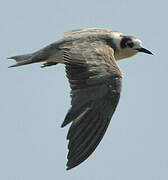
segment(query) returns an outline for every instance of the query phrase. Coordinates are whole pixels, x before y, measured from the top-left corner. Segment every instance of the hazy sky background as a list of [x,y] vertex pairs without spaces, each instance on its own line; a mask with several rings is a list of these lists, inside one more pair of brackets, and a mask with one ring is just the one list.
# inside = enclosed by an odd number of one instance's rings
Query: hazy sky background
[[[0,180],[7,180],[100,180],[163,180],[168,179],[168,82],[168,59],[167,55],[168,49],[168,25],[167,21],[168,15],[168,1],[164,0],[156,1],[152,1],[142,0],[138,1],[132,0],[118,0],[114,1],[110,0],[99,1],[93,0],[48,0],[44,1],[26,0],[1,0],[0,5],[0,83]],[[126,60],[120,61],[119,65],[123,73],[123,87],[120,102],[110,124],[105,136],[95,152],[83,163],[79,166],[69,171],[65,170],[67,150],[67,145],[66,136],[69,126],[62,129],[60,126],[70,106],[70,98],[69,94],[70,90],[65,74],[63,65],[59,65],[49,68],[41,69],[40,64],[36,64],[18,68],[8,69],[7,67],[15,63],[6,59],[6,57],[35,51],[55,41],[61,39],[64,31],[84,27],[94,27],[115,29],[124,33],[124,34],[137,36],[143,41],[143,45],[154,53],[154,57],[143,53]]]

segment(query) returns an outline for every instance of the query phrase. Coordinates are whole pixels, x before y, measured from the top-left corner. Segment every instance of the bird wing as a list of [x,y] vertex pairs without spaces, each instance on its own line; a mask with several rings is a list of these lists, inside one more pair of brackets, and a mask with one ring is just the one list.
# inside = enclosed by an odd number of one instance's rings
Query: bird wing
[[68,132],[67,137],[69,141],[68,147],[69,151],[68,156],[67,169],[70,169],[78,165],[88,158],[93,151],[95,150],[102,138],[108,126],[112,116],[114,112],[119,101],[121,88],[121,73],[115,61],[113,49],[106,45],[105,42],[99,40],[91,42],[91,39],[85,40],[86,41],[80,40],[76,42],[76,41],[69,47],[64,48],[64,59],[66,66],[66,70],[67,76],[69,80],[71,89],[71,107],[69,110],[61,127],[63,127],[69,123],[72,122],[71,126]]
[[116,32],[122,35],[123,34],[119,32],[111,29],[107,29],[95,28],[84,28],[82,29],[77,29],[65,32],[64,34],[64,38],[72,38],[77,37],[75,38],[80,37],[82,37],[90,35],[100,35],[98,36],[103,35],[110,35],[112,32],[112,35],[115,31]]

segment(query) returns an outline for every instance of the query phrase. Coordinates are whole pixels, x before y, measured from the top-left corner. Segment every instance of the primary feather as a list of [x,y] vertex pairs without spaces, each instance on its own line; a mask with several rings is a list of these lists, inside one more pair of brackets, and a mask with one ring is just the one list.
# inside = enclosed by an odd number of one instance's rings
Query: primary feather
[[69,142],[68,147],[69,151],[68,156],[67,169],[70,169],[78,165],[88,158],[97,147],[104,135],[119,101],[122,83],[122,76],[119,68],[116,63],[117,60],[133,56],[138,52],[144,52],[149,54],[153,54],[151,52],[141,46],[141,41],[135,37],[129,36],[125,36],[121,33],[116,31],[105,29],[88,28],[86,29],[80,29],[66,32],[63,39],[41,49],[33,53],[24,55],[10,57],[16,61],[16,64],[9,67],[14,67],[33,63],[44,62],[42,67],[46,67],[58,64],[59,63],[64,64],[66,69],[66,74],[70,84],[71,90],[71,106],[63,122],[61,127],[65,126],[69,123],[71,123],[67,136]]

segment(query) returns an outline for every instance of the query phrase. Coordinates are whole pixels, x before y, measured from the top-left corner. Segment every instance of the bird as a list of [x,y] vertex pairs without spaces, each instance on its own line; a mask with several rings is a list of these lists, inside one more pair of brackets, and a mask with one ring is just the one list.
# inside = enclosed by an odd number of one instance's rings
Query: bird
[[119,101],[122,87],[122,74],[118,65],[117,66],[117,61],[123,59],[134,56],[139,52],[153,55],[149,50],[143,48],[141,40],[133,36],[125,35],[123,33],[109,29],[93,28],[84,28],[82,29],[78,29],[65,32],[63,38],[33,53],[10,57],[7,59],[12,59],[16,61],[16,64],[8,67],[14,67],[36,63],[43,63],[42,68],[52,66],[58,64],[64,64],[65,66],[66,75],[69,81],[71,90],[70,94],[71,98],[71,106],[66,115],[61,127],[63,127],[70,123],[71,125],[67,134],[68,146],[67,165],[67,170],[71,169],[77,166],[87,159],[96,149],[103,137],[110,123],[112,116],[115,111]]

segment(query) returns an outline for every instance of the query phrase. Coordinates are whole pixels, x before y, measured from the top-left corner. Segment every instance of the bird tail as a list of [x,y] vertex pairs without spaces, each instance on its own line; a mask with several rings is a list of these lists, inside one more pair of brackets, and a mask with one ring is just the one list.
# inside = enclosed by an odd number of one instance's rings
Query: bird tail
[[[9,68],[14,67],[23,66],[21,65],[26,65],[34,63],[44,62],[45,60],[45,58],[38,56],[36,56],[36,55],[32,53],[33,54],[28,54],[16,56],[10,57],[7,59],[12,59],[16,61],[16,64],[9,66]],[[47,62],[42,65],[41,68],[42,68],[55,65],[59,63],[60,62],[56,62],[50,61],[52,62]],[[47,60],[47,57],[46,58]]]
[[16,64],[15,64],[11,66],[9,66],[9,68],[14,67],[25,65],[40,62],[38,61],[31,57],[33,57],[33,54],[24,54],[26,55],[22,55],[10,57],[7,59],[12,59],[16,61]]

